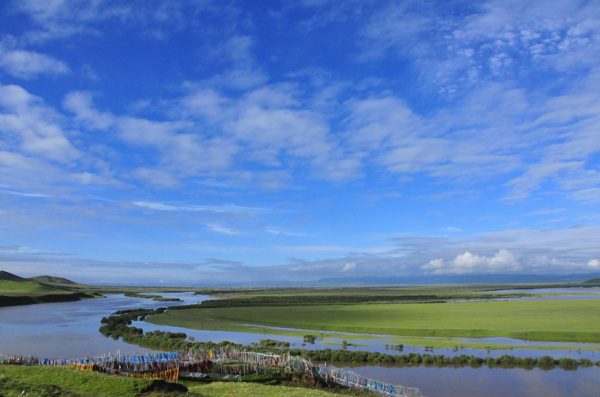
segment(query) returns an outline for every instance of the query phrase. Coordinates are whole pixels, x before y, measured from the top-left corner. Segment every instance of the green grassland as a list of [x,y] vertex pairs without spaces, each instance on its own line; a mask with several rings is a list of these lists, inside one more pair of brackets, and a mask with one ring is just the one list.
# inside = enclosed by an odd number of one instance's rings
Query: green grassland
[[46,276],[42,276],[31,278],[24,278],[4,271],[0,271],[0,306],[6,306],[32,304],[37,303],[72,301],[97,297],[100,295],[90,293],[86,293],[81,290],[82,285],[69,280],[56,277]]
[[113,376],[92,372],[80,371],[67,368],[31,366],[9,366],[0,366],[0,394],[7,396],[17,396],[24,392],[28,395],[41,396],[122,396],[137,396],[150,388],[152,381],[144,379],[132,379]]
[[[433,295],[457,298],[472,298],[476,296],[488,297],[491,295],[482,295],[483,292],[491,292],[498,290],[549,288],[560,288],[589,287],[594,286],[588,282],[573,282],[571,283],[547,283],[525,284],[480,284],[458,285],[434,285],[412,286],[383,286],[339,287],[313,287],[291,288],[233,288],[213,289],[205,291],[208,295],[226,298],[280,297],[327,296],[362,296],[366,295],[389,296],[402,295],[406,296],[425,295]],[[517,293],[512,295],[523,295]]]
[[71,293],[71,291],[62,290],[43,285],[33,281],[27,281],[21,282],[0,280],[0,294],[8,296],[21,296],[25,295],[30,296],[37,296],[51,294],[64,294]]
[[[352,297],[357,298],[369,296],[376,296],[381,298],[398,296],[409,297],[427,296],[439,299],[452,299],[484,297],[489,298],[490,295],[482,295],[483,292],[492,291],[500,286],[486,285],[453,285],[443,286],[436,285],[432,286],[386,286],[371,287],[299,288],[277,288],[221,290],[210,290],[210,295],[220,298],[251,299],[263,298],[283,300],[287,297],[297,301],[302,298],[321,298]],[[503,289],[507,289],[511,286],[502,286]],[[511,294],[517,296],[523,294]]]
[[[95,397],[180,396],[198,397],[203,396],[226,396],[230,397],[255,396],[280,397],[291,396],[325,397],[335,395],[323,390],[309,389],[301,387],[240,382],[204,382],[182,381],[176,384],[153,380],[127,378],[92,372],[81,371],[63,367],[17,366],[0,366],[0,396],[13,397],[24,395],[40,397]],[[367,395],[361,392],[346,391],[345,394],[358,395]]]
[[[301,387],[269,385],[254,383],[240,382],[236,383],[226,382],[213,382],[205,384],[189,386],[190,393],[198,393],[198,395],[210,397],[245,397],[249,396],[282,397],[332,397],[338,395],[327,391],[310,389]],[[373,394],[364,392],[353,392],[347,391],[344,395],[374,396]]]
[[164,297],[160,295],[149,295],[133,292],[130,292],[123,294],[128,297],[147,299],[150,299],[155,301],[174,302],[178,302],[182,300],[178,298],[170,298]]
[[[442,338],[476,338],[505,337],[528,340],[570,342],[600,342],[600,300],[567,300],[563,301],[485,301],[442,303],[386,303],[315,305],[288,305],[205,308],[193,308],[169,311],[150,317],[147,321],[158,324],[200,329],[251,331],[266,331],[260,327],[279,327],[303,330],[315,330],[414,337],[413,342],[431,342],[424,344],[433,346],[437,340],[424,338],[437,337]],[[300,335],[307,331],[288,331]],[[276,335],[279,330],[267,330]]]

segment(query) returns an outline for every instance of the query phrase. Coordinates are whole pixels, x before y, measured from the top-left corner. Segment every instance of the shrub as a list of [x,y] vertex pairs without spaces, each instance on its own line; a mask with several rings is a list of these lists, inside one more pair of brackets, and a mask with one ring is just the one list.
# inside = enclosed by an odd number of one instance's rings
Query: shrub
[[578,361],[574,359],[570,358],[560,358],[558,361],[558,365],[562,368],[576,368],[578,365]]
[[543,367],[550,367],[555,365],[556,364],[554,359],[552,357],[548,356],[543,356],[538,359],[538,366]]
[[527,357],[522,359],[522,365],[527,366],[535,366],[537,362],[536,360],[530,357]]

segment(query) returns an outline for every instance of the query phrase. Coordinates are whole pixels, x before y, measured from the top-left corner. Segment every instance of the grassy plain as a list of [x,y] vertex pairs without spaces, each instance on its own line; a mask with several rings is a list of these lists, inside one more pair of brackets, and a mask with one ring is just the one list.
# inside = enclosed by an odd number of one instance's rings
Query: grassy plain
[[101,373],[80,371],[67,368],[31,366],[14,366],[9,365],[0,367],[0,394],[7,396],[17,396],[24,392],[28,395],[43,396],[116,396],[131,397],[136,396],[150,386],[152,380],[140,379],[132,379],[105,375]]
[[[0,396],[11,397],[21,396],[24,391],[28,396],[47,397],[131,397],[144,396],[148,397],[157,396],[188,396],[192,397],[209,396],[213,397],[222,396],[234,397],[239,396],[255,396],[278,397],[293,396],[324,397],[334,395],[324,390],[314,390],[301,387],[295,387],[239,382],[202,382],[182,381],[178,382],[187,387],[188,392],[178,393],[169,390],[168,384],[156,387],[156,382],[148,379],[136,379],[112,376],[95,372],[80,371],[68,368],[31,366],[10,366],[0,366]],[[364,395],[364,393],[355,393],[352,395]]]
[[0,280],[0,294],[7,296],[33,296],[31,297],[50,294],[69,294],[72,292],[54,288],[31,281],[21,282]]
[[[299,387],[295,387],[271,385],[264,385],[255,383],[237,382],[239,383],[223,382],[212,382],[212,383],[190,386],[188,390],[192,393],[197,393],[202,396],[213,397],[244,397],[249,396],[282,397],[332,397],[337,395],[326,391],[310,389]],[[357,392],[350,395],[371,395],[373,394],[361,393]]]
[[[455,346],[458,338],[483,338],[504,337],[527,340],[568,342],[600,342],[600,300],[508,301],[468,301],[452,302],[453,298],[481,298],[483,290],[492,289],[488,286],[446,287],[416,287],[380,289],[325,289],[252,291],[237,295],[230,307],[213,307],[172,310],[160,315],[150,317],[147,321],[158,324],[200,329],[258,332],[299,336],[312,332],[308,330],[365,334],[393,335],[409,344],[439,347]],[[319,304],[319,297],[336,296],[348,296],[349,292],[362,297],[380,294],[380,301],[351,303]],[[407,295],[443,297],[448,303],[403,303],[397,299],[386,301],[386,297],[399,297]],[[303,303],[308,295],[313,297],[312,304],[294,304],[294,298]],[[234,302],[241,298],[245,305],[236,307]],[[290,303],[285,304],[281,297],[288,297]],[[353,336],[343,335],[344,339],[351,340]],[[262,299],[256,305],[252,299]],[[487,347],[491,344],[482,342],[483,346]],[[287,328],[282,330],[267,327]],[[500,286],[507,289],[511,286]]]

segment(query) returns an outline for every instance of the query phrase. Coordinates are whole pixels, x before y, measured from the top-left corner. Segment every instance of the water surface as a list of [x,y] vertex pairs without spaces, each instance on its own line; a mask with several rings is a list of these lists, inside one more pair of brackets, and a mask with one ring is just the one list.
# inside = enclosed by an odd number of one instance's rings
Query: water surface
[[535,397],[562,397],[566,396],[577,397],[600,397],[600,369],[596,367],[590,368],[583,368],[573,371],[567,371],[560,369],[554,369],[546,371],[536,368],[530,370],[522,369],[510,369],[481,367],[477,368],[466,367],[462,368],[412,367],[357,366],[349,368],[361,375],[386,382],[419,388],[423,395],[430,397]]
[[110,294],[105,298],[68,302],[50,303],[5,307],[0,308],[0,354],[34,355],[42,358],[67,359],[98,355],[116,351],[120,349],[123,353],[146,352],[150,350],[105,337],[98,331],[102,317],[106,317],[118,310],[142,308],[156,308],[168,305],[196,303],[207,298],[203,296],[195,296],[191,293],[162,294],[164,296],[181,298],[183,302],[160,302],[142,298],[130,298],[123,295]]
[[[100,320],[118,310],[142,308],[155,308],[180,304],[192,304],[209,298],[188,293],[161,294],[181,298],[183,302],[162,302],[139,298],[132,298],[111,294],[107,298],[72,302],[40,304],[0,308],[0,354],[31,354],[41,358],[72,359],[88,356],[97,356],[119,350],[124,354],[138,354],[149,350],[105,337],[98,332]],[[479,368],[396,367],[369,365],[358,365],[352,370],[364,376],[390,383],[420,388],[424,395],[431,397],[508,396],[542,396],[547,397],[570,396],[585,397],[600,396],[600,367],[582,368],[575,371],[556,369],[545,371],[537,368],[530,370],[521,369]],[[391,342],[384,336],[376,338],[366,335],[364,340],[354,340],[350,342],[367,346],[348,346],[347,350],[360,350],[377,351],[391,354],[414,353],[442,354],[449,356],[464,354],[482,357],[497,357],[505,354],[534,357],[549,355],[555,357],[589,358],[594,361],[600,360],[600,352],[581,349],[570,349],[547,351],[526,348],[531,344],[523,341],[523,348],[506,350],[490,350],[461,348],[451,349],[427,349],[423,347],[405,346],[402,352],[391,350],[385,345]],[[184,332],[197,340],[218,342],[226,340],[246,345],[257,342],[261,339],[273,339],[290,342],[291,346],[306,349],[340,348],[329,344],[340,340],[332,337],[318,340],[315,344],[304,344],[301,338],[254,333],[191,330],[177,327],[158,326],[138,321],[136,325],[147,331],[158,329],[175,332]]]

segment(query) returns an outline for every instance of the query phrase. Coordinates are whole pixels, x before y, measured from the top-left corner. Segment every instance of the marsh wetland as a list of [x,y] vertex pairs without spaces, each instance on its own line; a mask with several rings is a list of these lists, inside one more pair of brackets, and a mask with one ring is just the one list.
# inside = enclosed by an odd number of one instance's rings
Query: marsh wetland
[[[158,330],[185,333],[188,341],[231,342],[244,345],[256,345],[267,339],[279,341],[290,348],[310,351],[339,350],[350,352],[376,352],[387,355],[472,356],[490,360],[505,356],[539,358],[544,356],[589,361],[592,365],[571,368],[486,365],[432,365],[421,362],[402,365],[367,362],[356,363],[344,362],[337,366],[353,366],[356,372],[384,381],[417,387],[427,396],[532,395],[532,390],[548,389],[543,396],[592,396],[592,390],[600,390],[600,368],[593,364],[600,360],[600,300],[598,289],[534,290],[513,289],[507,286],[400,287],[378,288],[207,290],[193,292],[145,293],[160,296],[170,301],[143,298],[138,295],[106,294],[107,298],[0,308],[0,351],[4,354],[27,354],[55,358],[75,358],[114,351],[137,352],[148,349],[103,336],[98,330],[102,318],[120,310],[171,306],[169,310],[132,324],[146,332]],[[568,299],[583,295],[597,299]]]

